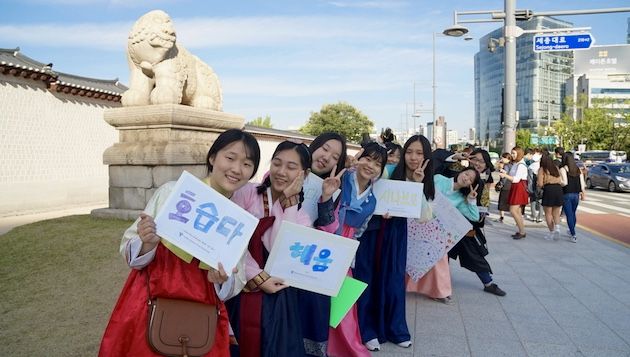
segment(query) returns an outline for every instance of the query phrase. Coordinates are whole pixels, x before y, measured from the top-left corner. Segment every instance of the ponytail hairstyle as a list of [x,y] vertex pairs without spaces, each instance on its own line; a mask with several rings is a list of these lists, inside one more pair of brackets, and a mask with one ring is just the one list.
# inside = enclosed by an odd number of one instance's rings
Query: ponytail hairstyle
[[[457,182],[457,179],[459,175],[467,171],[473,171],[475,174],[475,179],[473,183],[473,185],[478,185],[483,188],[483,183],[481,179],[480,175],[478,171],[472,167],[466,167],[461,171],[455,174],[454,179],[453,177],[454,182]],[[465,198],[466,197],[470,194],[471,190],[470,187],[466,186],[459,189],[459,192],[463,194]]]
[[215,156],[218,152],[234,142],[242,141],[245,148],[247,159],[253,160],[254,168],[250,179],[255,176],[259,166],[260,160],[260,148],[258,143],[254,136],[251,134],[239,129],[229,129],[219,135],[210,148],[207,154],[206,161],[208,174],[212,173],[214,165],[210,164],[210,159]]
[[410,145],[417,141],[422,145],[424,158],[426,160],[430,160],[426,166],[424,178],[422,182],[424,186],[423,191],[427,200],[433,200],[435,196],[435,188],[433,176],[434,174],[434,162],[430,142],[424,135],[412,135],[405,143],[401,151],[401,159],[391,175],[391,179],[400,180],[405,181],[407,168],[405,155]]
[[[347,150],[346,139],[343,135],[336,133],[330,132],[326,132],[317,136],[311,143],[308,149],[312,159],[312,154],[330,140],[335,140],[340,142],[342,148],[335,172],[338,173],[345,168],[345,162],[347,154]],[[323,174],[324,178],[331,173],[329,172]]]
[[369,157],[381,163],[381,169],[380,174],[378,177],[382,176],[384,170],[387,163],[387,149],[379,143],[375,142],[370,142],[363,147],[363,151],[361,155],[358,159],[359,160],[364,157]]
[[[308,173],[311,167],[311,154],[308,148],[305,144],[300,141],[293,141],[285,140],[278,145],[272,155],[272,159],[276,157],[278,153],[288,150],[293,150],[297,152],[304,172],[305,178]],[[270,175],[267,175],[261,184],[257,188],[257,193],[260,194],[264,193],[271,185]],[[299,194],[298,210],[300,209],[303,201],[304,201],[304,192],[302,187]]]

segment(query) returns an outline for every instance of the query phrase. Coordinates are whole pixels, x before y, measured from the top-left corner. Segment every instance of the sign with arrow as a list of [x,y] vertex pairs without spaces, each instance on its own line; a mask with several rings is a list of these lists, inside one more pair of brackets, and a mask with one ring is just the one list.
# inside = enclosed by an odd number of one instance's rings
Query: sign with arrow
[[589,49],[594,44],[595,40],[590,33],[578,33],[580,34],[546,35],[537,35],[533,37],[533,48],[534,52],[565,51]]

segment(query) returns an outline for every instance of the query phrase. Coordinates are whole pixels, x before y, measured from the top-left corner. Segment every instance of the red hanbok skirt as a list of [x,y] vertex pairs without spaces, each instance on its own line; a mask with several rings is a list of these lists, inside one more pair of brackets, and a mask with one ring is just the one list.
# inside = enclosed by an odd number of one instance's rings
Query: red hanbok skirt
[[141,270],[132,269],[115,306],[102,340],[98,356],[132,356],[136,357],[153,356],[157,357],[162,356],[153,351],[147,342],[148,312],[148,305],[147,272],[149,276],[150,289],[152,297],[165,297],[195,301],[214,305],[218,305],[219,315],[214,344],[211,350],[205,357],[229,357],[228,315],[223,302],[218,299],[213,284],[208,281],[206,271],[199,268],[199,261],[195,258],[189,264],[182,260],[169,251],[164,245],[159,244],[154,259],[148,266]]

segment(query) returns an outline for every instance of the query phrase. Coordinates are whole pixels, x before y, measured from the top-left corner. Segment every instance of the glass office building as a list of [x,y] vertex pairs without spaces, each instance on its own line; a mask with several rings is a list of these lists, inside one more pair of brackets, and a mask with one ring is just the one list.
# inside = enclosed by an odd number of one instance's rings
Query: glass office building
[[[518,124],[518,129],[525,128],[534,133],[544,134],[545,128],[559,118],[563,110],[564,84],[571,74],[573,66],[573,55],[571,51],[542,52],[538,53],[533,51],[533,34],[525,34],[517,38],[516,47],[517,67],[516,65],[517,93],[516,105]],[[479,41],[480,49],[474,59],[475,103],[475,126],[477,133],[477,138],[481,144],[496,147],[502,145],[502,97],[504,78],[504,48],[500,43],[503,29],[499,28],[484,36]],[[520,21],[516,24],[525,30],[552,28],[563,28],[572,27],[572,23],[549,17],[537,17],[527,21]]]

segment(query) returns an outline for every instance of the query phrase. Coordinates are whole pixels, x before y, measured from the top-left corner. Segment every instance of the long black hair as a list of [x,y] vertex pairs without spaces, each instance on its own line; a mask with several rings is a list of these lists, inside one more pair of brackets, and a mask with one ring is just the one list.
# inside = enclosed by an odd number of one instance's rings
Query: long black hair
[[[480,176],[479,172],[474,168],[472,167],[467,167],[462,170],[456,173],[453,179],[455,183],[457,180],[458,176],[467,171],[473,171],[475,174],[475,179],[473,183],[473,185],[479,185],[479,189],[483,187],[483,183]],[[466,197],[470,194],[471,190],[469,186],[465,186],[460,188],[459,191],[461,193]]]
[[387,163],[387,149],[379,143],[375,142],[369,142],[364,148],[363,146],[363,151],[358,160],[366,156],[371,158],[381,163],[381,171],[379,177],[382,176],[384,170]]
[[489,154],[486,150],[479,148],[473,150],[470,154],[470,156],[476,155],[477,153],[481,154],[486,166],[486,171],[488,171],[488,173],[495,171],[494,165],[493,165]]
[[[407,165],[405,156],[410,145],[415,142],[420,142],[423,149],[424,160],[430,160],[425,169],[425,175],[422,182],[424,185],[423,191],[427,200],[433,200],[435,196],[435,187],[433,177],[433,171],[434,171],[431,145],[428,139],[422,135],[412,135],[405,143],[401,152],[401,159],[391,175],[391,179],[400,180],[406,180]],[[423,165],[422,161],[419,165]]]
[[239,129],[229,129],[219,135],[210,148],[207,154],[206,160],[207,170],[209,175],[213,170],[213,165],[209,163],[211,158],[216,156],[218,152],[234,142],[242,141],[245,147],[247,160],[248,159],[252,160],[254,165],[254,169],[250,178],[254,177],[258,169],[260,161],[260,148],[258,143],[254,136],[251,134]]
[[[305,177],[307,172],[311,167],[311,154],[308,148],[305,144],[301,143],[297,143],[292,141],[287,140],[280,143],[276,148],[272,155],[272,159],[276,157],[278,153],[283,151],[292,150],[296,151],[300,159],[303,171],[305,171]],[[271,186],[270,173],[257,188],[257,193],[260,194],[265,192],[267,188]],[[304,192],[302,187],[299,194],[299,198],[298,209],[300,209],[301,205],[304,200]]]
[[[312,154],[318,149],[324,145],[327,141],[331,140],[335,140],[340,142],[342,148],[335,172],[338,173],[342,171],[345,166],[345,162],[347,154],[347,150],[346,139],[343,135],[337,133],[329,132],[325,132],[316,137],[311,143],[308,148],[312,159]],[[330,172],[322,173],[321,177],[327,176]]]
[[581,172],[577,165],[574,157],[572,153],[570,152],[566,152],[562,157],[561,168],[562,166],[566,167],[568,175],[571,176],[576,177],[574,176],[579,176]]

